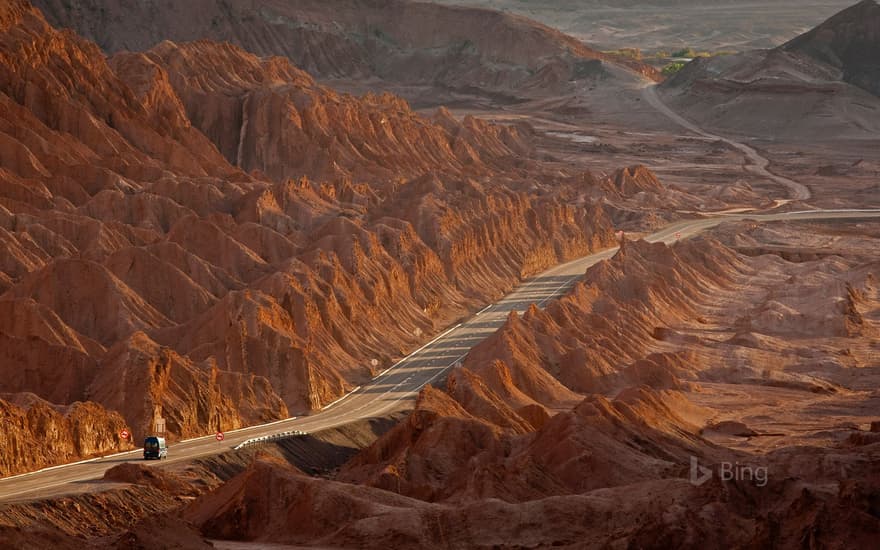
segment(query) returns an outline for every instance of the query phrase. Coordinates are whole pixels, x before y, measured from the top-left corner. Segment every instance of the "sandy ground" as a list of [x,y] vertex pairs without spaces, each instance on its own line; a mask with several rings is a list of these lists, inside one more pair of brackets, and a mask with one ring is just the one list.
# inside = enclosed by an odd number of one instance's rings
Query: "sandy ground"
[[[858,430],[868,430],[880,409],[880,353],[880,311],[876,283],[880,265],[880,224],[871,221],[845,225],[829,223],[783,223],[760,226],[744,223],[721,225],[712,235],[749,256],[754,272],[743,277],[729,293],[712,296],[712,303],[703,305],[693,323],[669,327],[673,334],[665,339],[674,349],[696,351],[704,363],[697,389],[689,395],[693,402],[714,412],[706,425],[726,421],[741,422],[757,434],[745,438],[708,430],[703,434],[714,442],[733,449],[762,454],[777,448],[802,445],[824,447],[839,445]],[[841,320],[845,313],[857,321],[849,327]]]
[[756,141],[751,144],[760,150],[771,162],[771,169],[786,174],[808,186],[814,194],[810,204],[822,208],[875,208],[880,206],[880,136],[873,140],[839,140],[822,142],[790,144],[776,142]]

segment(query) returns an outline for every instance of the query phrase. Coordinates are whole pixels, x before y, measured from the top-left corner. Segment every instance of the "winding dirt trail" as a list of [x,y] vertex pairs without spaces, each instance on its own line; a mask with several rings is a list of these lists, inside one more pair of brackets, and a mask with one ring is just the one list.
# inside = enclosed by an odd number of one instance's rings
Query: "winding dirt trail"
[[649,104],[668,118],[680,126],[696,134],[706,138],[721,141],[742,152],[746,159],[745,170],[757,176],[768,179],[788,189],[790,200],[798,200],[802,201],[810,199],[812,194],[808,187],[797,181],[772,173],[768,168],[770,161],[753,148],[743,143],[721,136],[707,132],[695,124],[675,112],[662,101],[657,93],[655,84],[651,83],[642,88],[642,95]]

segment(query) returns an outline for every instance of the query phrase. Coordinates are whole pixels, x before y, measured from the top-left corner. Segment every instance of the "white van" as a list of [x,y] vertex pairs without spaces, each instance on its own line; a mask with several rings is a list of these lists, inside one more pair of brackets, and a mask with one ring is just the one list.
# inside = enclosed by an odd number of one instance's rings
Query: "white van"
[[153,436],[146,438],[144,442],[144,460],[154,459],[152,458],[158,459],[167,458],[167,446],[164,438]]

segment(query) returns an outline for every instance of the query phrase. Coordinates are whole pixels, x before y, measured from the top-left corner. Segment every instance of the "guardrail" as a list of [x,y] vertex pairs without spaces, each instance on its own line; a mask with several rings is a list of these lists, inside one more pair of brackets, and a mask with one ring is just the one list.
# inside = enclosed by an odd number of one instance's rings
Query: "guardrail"
[[248,439],[239,444],[234,447],[234,450],[238,450],[246,447],[292,437],[304,435],[308,435],[308,432],[295,430],[254,438]]

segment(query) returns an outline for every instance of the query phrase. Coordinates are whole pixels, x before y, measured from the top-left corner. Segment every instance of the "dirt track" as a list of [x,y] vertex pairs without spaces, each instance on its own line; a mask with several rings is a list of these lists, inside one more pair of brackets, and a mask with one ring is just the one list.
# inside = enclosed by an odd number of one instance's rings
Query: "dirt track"
[[791,200],[798,200],[802,201],[810,199],[812,194],[809,188],[802,184],[786,177],[773,174],[768,168],[770,161],[753,148],[743,143],[721,136],[707,132],[673,111],[663,103],[658,94],[654,85],[646,85],[643,90],[643,96],[647,102],[670,119],[688,130],[708,139],[719,140],[740,151],[745,155],[746,161],[745,169],[755,175],[769,179],[788,189]]

